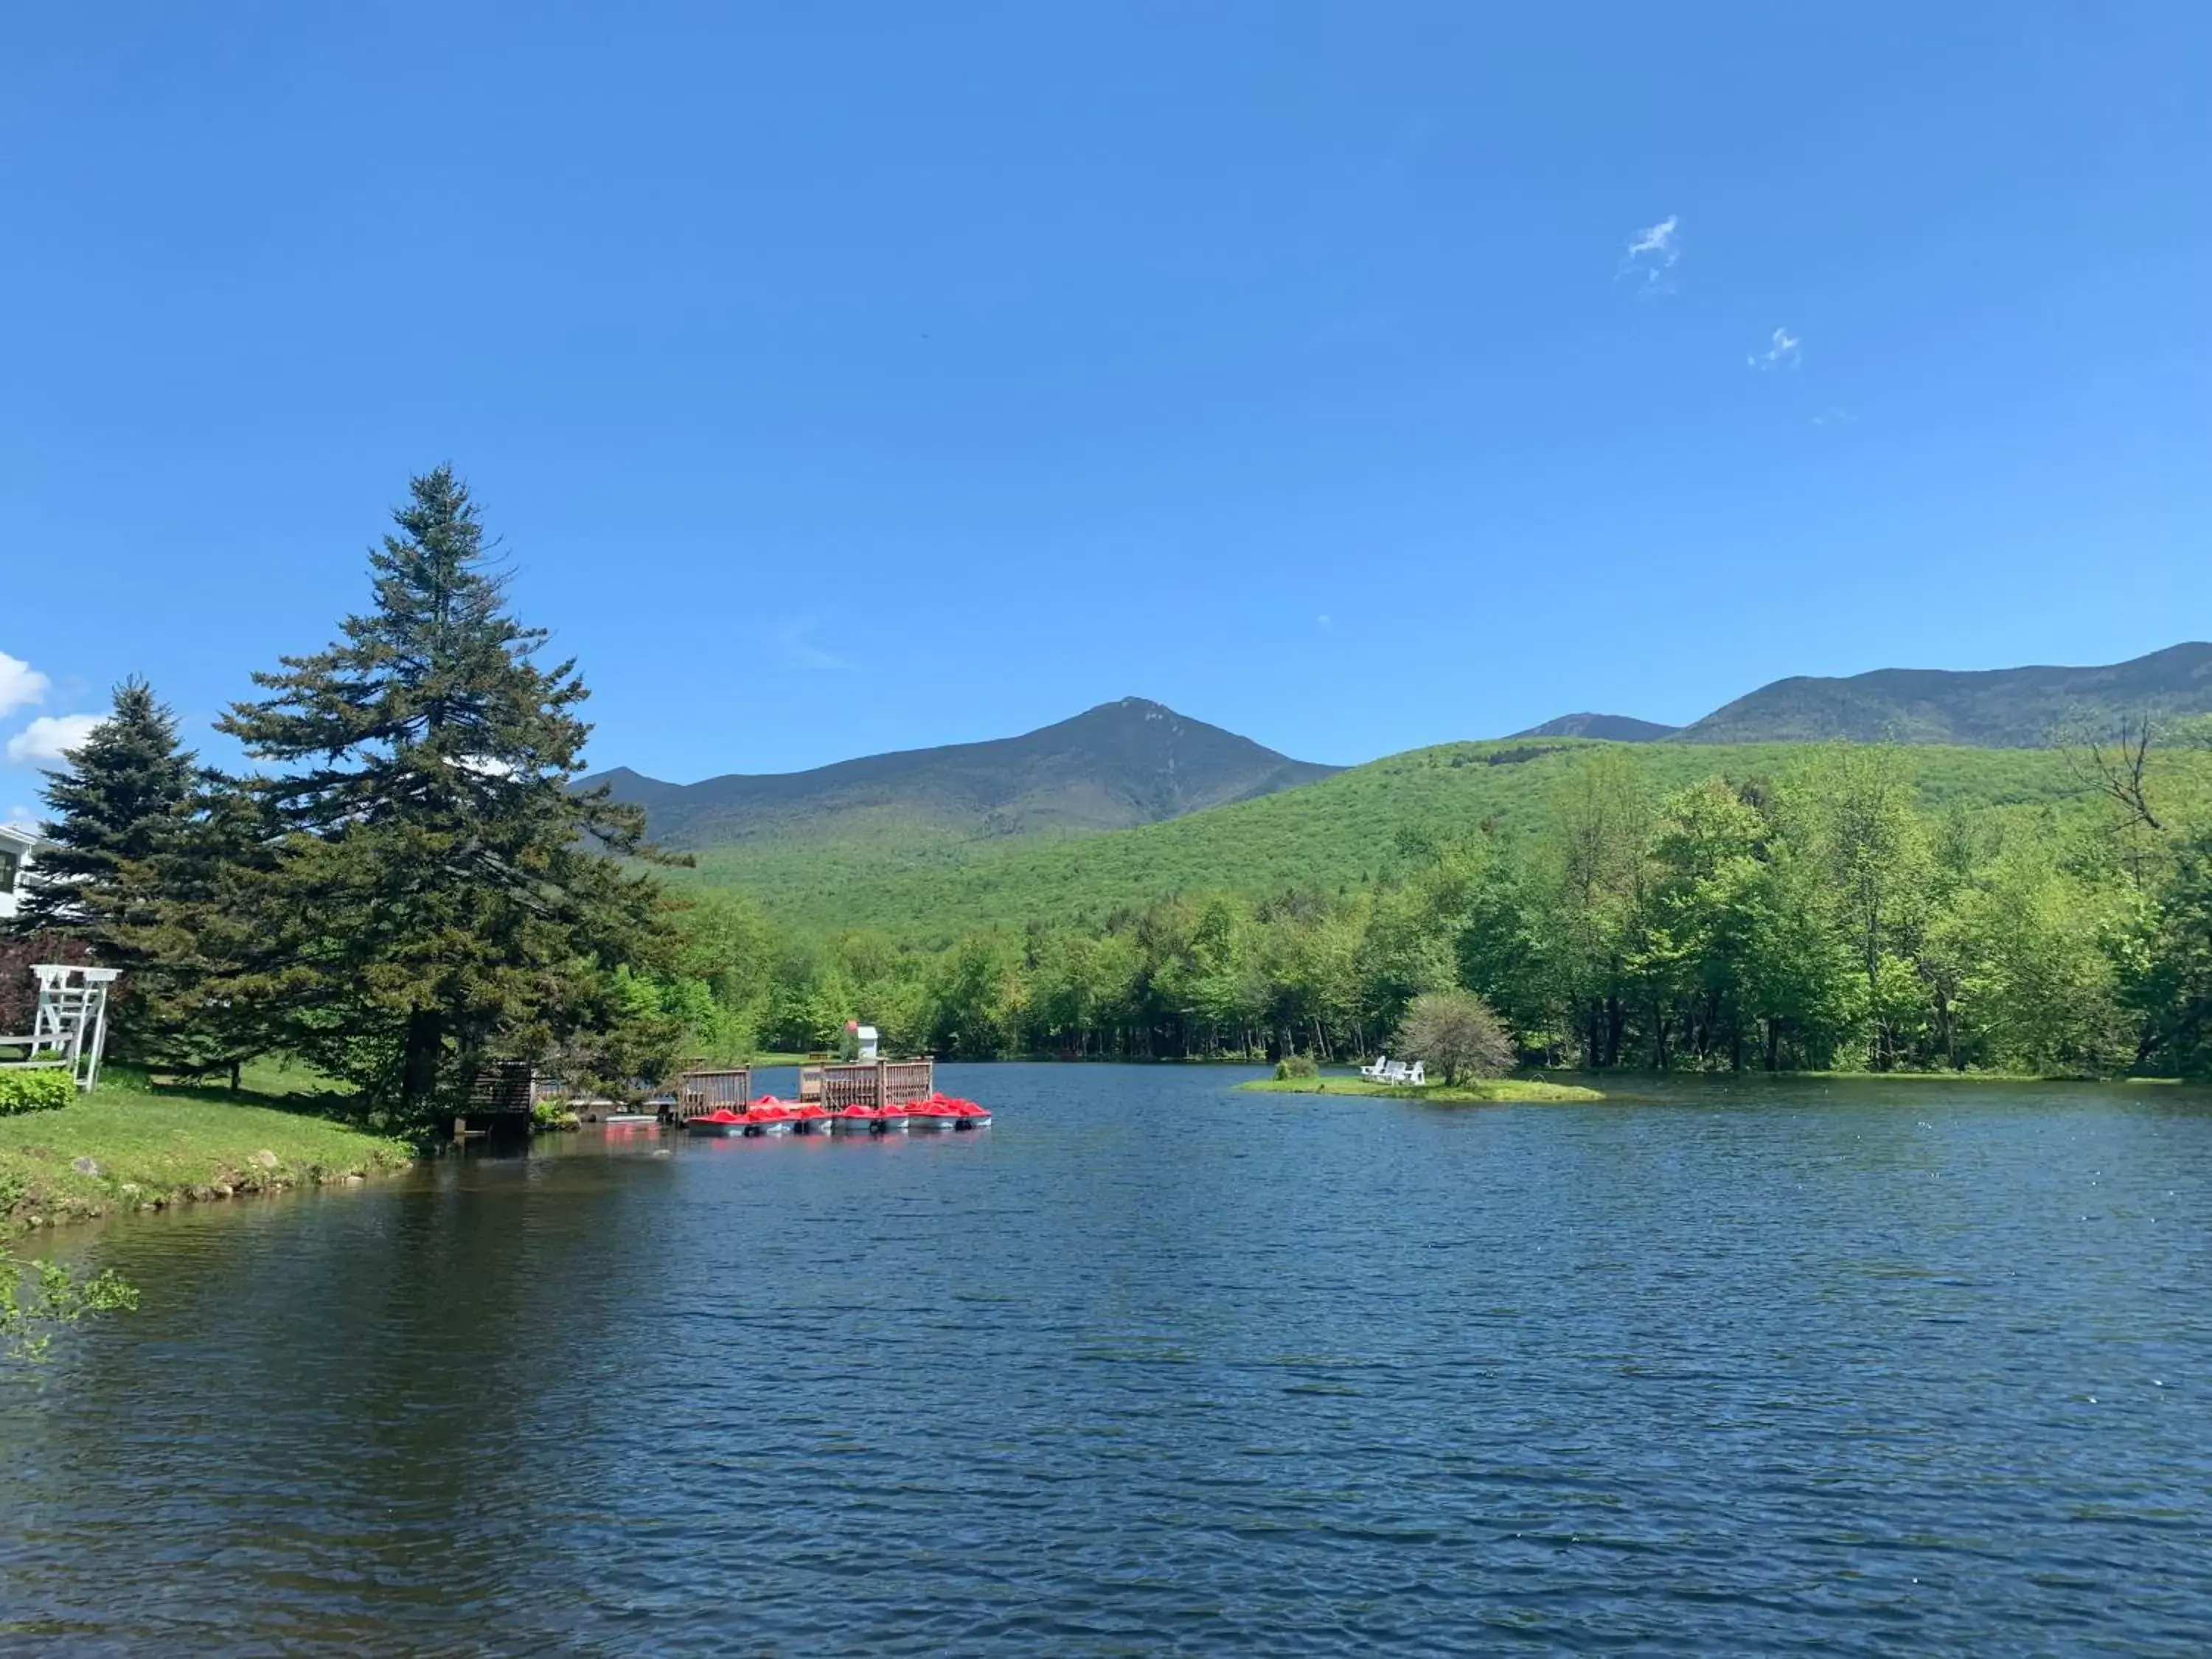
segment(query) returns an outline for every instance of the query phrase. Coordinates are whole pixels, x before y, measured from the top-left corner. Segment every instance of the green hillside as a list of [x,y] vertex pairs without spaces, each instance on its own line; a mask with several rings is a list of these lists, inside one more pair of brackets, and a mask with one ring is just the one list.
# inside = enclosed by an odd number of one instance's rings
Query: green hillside
[[1885,669],[1847,678],[1794,677],[1772,683],[1715,711],[1674,735],[1674,741],[1711,744],[1772,740],[1811,741],[1840,738],[1858,741],[2013,747],[2045,746],[2084,726],[2109,731],[2118,720],[2151,717],[2172,722],[2212,714],[2212,643],[2185,642],[2124,663],[2084,667],[2037,665],[1976,672]]
[[[975,925],[1099,920],[1115,908],[1179,892],[1221,890],[1262,896],[1295,887],[1334,890],[1372,878],[1390,861],[1402,830],[1444,838],[1488,821],[1504,831],[1533,830],[1546,811],[1552,788],[1579,753],[1619,746],[1576,739],[1450,744],[1406,752],[1297,788],[1154,824],[1075,839],[964,839],[927,825],[897,835],[877,826],[868,839],[783,838],[702,850],[691,881],[749,891],[777,921],[807,932],[868,927],[918,943],[938,944]],[[2009,807],[2079,800],[2082,787],[2062,752],[1913,745],[1897,755],[1926,808]],[[1655,743],[1626,747],[1655,794],[1716,775],[1741,781],[1774,775],[1808,752],[1803,744],[1688,744]]]

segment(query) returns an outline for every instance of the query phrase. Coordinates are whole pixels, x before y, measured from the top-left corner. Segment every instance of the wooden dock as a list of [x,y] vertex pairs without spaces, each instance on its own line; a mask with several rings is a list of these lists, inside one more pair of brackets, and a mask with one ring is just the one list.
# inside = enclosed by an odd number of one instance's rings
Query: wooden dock
[[[934,1061],[924,1060],[810,1064],[799,1068],[799,1103],[817,1103],[833,1113],[852,1104],[871,1108],[917,1104],[935,1094]],[[520,1123],[526,1131],[533,1103],[559,1098],[588,1121],[600,1115],[616,1103],[570,1092],[568,1084],[535,1073],[526,1062],[495,1062],[479,1069],[465,1120],[457,1123],[457,1132],[469,1134],[507,1123]],[[693,1064],[679,1073],[659,1111],[663,1121],[681,1124],[718,1110],[743,1111],[753,1097],[753,1071],[750,1066],[710,1067]]]
[[664,1121],[679,1124],[718,1110],[743,1111],[750,1102],[751,1069],[748,1067],[689,1069],[679,1075],[672,1103],[663,1110]]
[[878,1060],[802,1066],[799,1076],[799,1103],[818,1103],[832,1113],[854,1104],[870,1108],[915,1104],[930,1098],[935,1091],[933,1060]]

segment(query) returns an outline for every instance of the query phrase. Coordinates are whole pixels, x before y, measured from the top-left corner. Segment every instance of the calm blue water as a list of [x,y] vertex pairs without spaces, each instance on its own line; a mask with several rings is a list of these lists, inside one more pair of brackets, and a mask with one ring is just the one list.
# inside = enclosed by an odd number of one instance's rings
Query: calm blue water
[[2212,1641],[2212,1105],[2169,1091],[1882,1085],[1687,1086],[1636,1106],[1437,1110],[1400,1103],[1233,1096],[1222,1070],[1008,1066],[947,1073],[1001,1114],[988,1134],[889,1143],[575,1141],[529,1161],[448,1160],[419,1180],[137,1219],[86,1237],[87,1259],[118,1266],[144,1289],[144,1311],[70,1343],[52,1366],[0,1379],[0,1647],[102,1650],[641,1653],[2204,1653]]

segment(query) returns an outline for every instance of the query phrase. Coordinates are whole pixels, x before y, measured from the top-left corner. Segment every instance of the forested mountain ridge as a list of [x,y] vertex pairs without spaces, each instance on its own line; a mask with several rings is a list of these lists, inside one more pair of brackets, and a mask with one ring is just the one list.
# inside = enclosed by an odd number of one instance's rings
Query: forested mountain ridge
[[1986,671],[1884,669],[1847,677],[1795,676],[1767,684],[1681,728],[1618,714],[1579,713],[1559,717],[1511,735],[1516,738],[1582,737],[1625,742],[1753,743],[1849,740],[2011,748],[2040,747],[2063,741],[2086,729],[2111,729],[2119,719],[2195,717],[2212,714],[2212,643],[2185,642],[2119,664],[2083,667],[2039,665]]
[[1338,768],[1295,760],[1253,741],[1144,699],[1126,698],[1018,737],[866,757],[799,773],[715,777],[690,786],[664,782],[622,768],[580,780],[580,786],[607,784],[617,799],[644,807],[654,840],[675,849],[751,843],[800,834],[819,842],[921,836],[955,840],[1095,832],[1156,823],[1327,778]]
[[1815,741],[1834,738],[2005,748],[2048,745],[2081,725],[2109,726],[2122,717],[2188,717],[2212,714],[2212,643],[2185,642],[2120,664],[2085,667],[2041,665],[1976,672],[1888,668],[1844,678],[1794,677],[1774,682],[1726,705],[1674,734],[1671,740],[1689,743]]
[[1013,1054],[1372,1054],[1420,993],[1472,990],[1503,1017],[1525,1060],[1591,1066],[2212,1073],[2212,970],[2197,944],[2212,908],[2212,752],[2189,742],[2147,750],[2141,794],[2112,792],[2091,751],[1885,744],[1634,745],[1571,738],[1451,745],[1395,756],[1305,787],[1164,823],[1078,839],[969,841],[956,848],[784,842],[714,848],[675,878],[693,890],[686,923],[729,968],[711,988],[728,1046],[818,1047],[858,1012],[896,1044],[968,1059]]
[[[1299,761],[1154,702],[1129,697],[1016,738],[880,754],[792,774],[724,775],[684,786],[618,768],[581,781],[610,786],[615,799],[645,807],[654,839],[674,849],[739,847],[805,836],[810,842],[896,842],[907,860],[941,861],[947,848],[972,840],[1079,836],[1164,822],[1322,781],[1343,769]],[[1768,684],[1680,729],[1626,715],[1589,713],[1566,714],[1514,735],[1520,739],[1585,738],[1650,745],[1790,743],[1835,739],[1984,748],[2037,749],[2124,718],[2212,715],[2212,644],[2191,641],[2120,664],[2091,667],[2032,666],[1990,671],[1885,669],[1845,678],[1793,677]]]
[[[1812,752],[1808,745],[1639,744],[1626,750],[1596,740],[1567,738],[1442,745],[1391,756],[1304,787],[1167,821],[1079,839],[952,840],[925,834],[836,842],[786,838],[702,848],[696,872],[670,872],[683,884],[742,889],[781,923],[814,933],[861,927],[915,943],[942,942],[966,927],[1106,915],[1178,893],[1228,890],[1257,897],[1289,891],[1354,890],[1378,875],[1404,846],[1447,841],[1483,825],[1506,837],[1539,832],[1562,785],[1595,754],[1626,753],[1652,797],[1717,775],[1752,785],[1788,772]],[[1900,777],[1925,811],[2014,811],[2077,806],[2085,787],[2066,757],[2051,750],[1998,750],[1918,745],[1896,752]]]

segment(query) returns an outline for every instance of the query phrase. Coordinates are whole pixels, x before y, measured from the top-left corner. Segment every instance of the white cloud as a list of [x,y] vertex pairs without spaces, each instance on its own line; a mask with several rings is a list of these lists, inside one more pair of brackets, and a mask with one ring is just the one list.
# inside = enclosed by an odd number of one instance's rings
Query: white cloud
[[808,637],[817,629],[814,620],[808,618],[781,625],[773,637],[781,661],[785,666],[804,670],[830,672],[850,670],[854,665],[813,643]]
[[58,716],[40,716],[8,741],[5,756],[10,763],[61,762],[86,739],[106,717],[90,713]]
[[516,775],[518,769],[515,763],[491,756],[466,755],[449,757],[448,763],[458,769],[482,777],[497,779],[510,778]]
[[1747,367],[1763,371],[1785,367],[1794,368],[1799,366],[1801,339],[1778,326],[1773,331],[1768,349],[1763,353],[1755,353],[1747,357]]
[[1857,420],[1855,413],[1848,409],[1838,406],[1832,406],[1819,412],[1810,417],[1811,423],[1818,427],[1853,424]]
[[1316,618],[1318,625],[1325,629],[1333,628],[1332,619],[1329,614],[1321,614]]
[[19,708],[40,702],[52,684],[47,676],[33,669],[27,663],[0,651],[0,717],[4,717]]
[[1640,276],[1640,290],[1647,293],[1665,292],[1671,288],[1670,272],[1680,258],[1679,214],[1669,214],[1665,219],[1635,232],[1627,243],[1615,279]]

